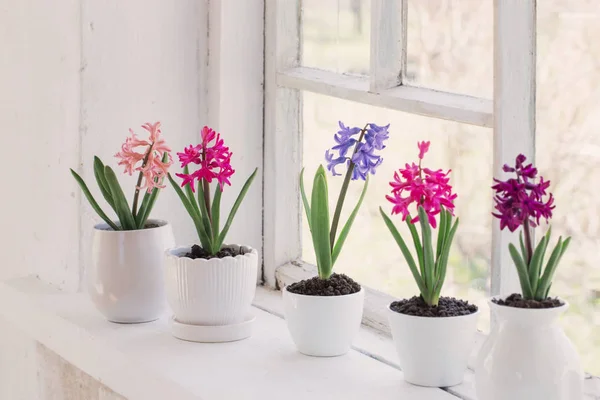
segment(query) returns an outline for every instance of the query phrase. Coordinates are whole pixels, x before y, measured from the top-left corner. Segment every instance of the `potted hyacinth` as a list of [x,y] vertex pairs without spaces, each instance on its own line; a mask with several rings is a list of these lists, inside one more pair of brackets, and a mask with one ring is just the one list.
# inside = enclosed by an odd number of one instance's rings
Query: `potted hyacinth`
[[[243,339],[251,335],[251,325],[254,319],[250,314],[250,308],[255,292],[258,256],[256,250],[248,246],[231,244],[225,244],[226,237],[236,214],[257,172],[257,168],[245,182],[225,222],[221,224],[221,198],[225,185],[231,185],[230,178],[235,172],[231,165],[232,153],[225,144],[219,133],[206,126],[201,130],[201,142],[196,145],[191,145],[178,154],[183,171],[175,175],[183,180],[179,185],[169,173],[169,180],[191,218],[198,235],[199,244],[171,249],[166,252],[166,283],[167,299],[173,311],[172,332],[177,337],[186,340],[204,342],[219,342]],[[212,199],[210,184],[216,182]],[[197,169],[190,171],[189,167],[195,165]]]
[[521,292],[491,298],[489,304],[495,318],[491,332],[479,353],[476,365],[476,389],[479,400],[539,399],[550,400],[582,400],[583,371],[576,350],[557,323],[557,318],[569,308],[567,302],[562,299],[550,296],[554,274],[570,243],[570,237],[560,238],[552,245],[551,228],[534,244],[533,229],[539,227],[541,219],[549,220],[555,207],[553,195],[547,192],[551,182],[541,177],[536,181],[538,170],[530,163],[526,165],[526,157],[521,154],[516,157],[515,166],[504,165],[503,171],[513,176],[505,180],[494,179],[495,209],[493,216],[500,220],[500,228],[514,232],[521,228],[518,247],[511,243],[508,248],[519,278]]
[[[434,170],[421,166],[431,142],[418,142],[419,164],[413,163],[394,173],[394,179],[390,184],[393,190],[386,197],[393,205],[392,214],[401,214],[410,234],[414,247],[413,254],[389,216],[380,208],[381,215],[404,256],[420,292],[419,296],[392,302],[389,306],[389,321],[401,368],[407,382],[423,386],[442,387],[455,385],[462,382],[476,331],[478,307],[462,300],[440,296],[446,275],[449,252],[460,220],[453,220],[455,195],[449,182],[450,171]],[[437,228],[437,238],[433,239],[433,233]],[[420,227],[420,236],[416,226],[417,222]]]
[[92,265],[86,270],[88,291],[95,306],[108,320],[121,323],[140,323],[158,319],[165,310],[163,267],[163,252],[175,244],[171,227],[166,221],[149,219],[160,191],[164,186],[163,181],[171,164],[170,149],[161,135],[160,122],[141,125],[149,134],[148,139],[140,139],[130,128],[130,135],[115,156],[128,175],[138,174],[131,208],[125,196],[114,170],[102,162],[99,157],[94,157],[94,175],[99,189],[104,199],[116,215],[116,219],[110,218],[102,209],[79,174],[70,170],[93,209],[104,222],[94,226]]
[[[364,292],[360,285],[346,275],[333,273],[333,267],[340,253],[366,193],[368,185],[368,174],[374,174],[383,159],[376,153],[385,148],[384,142],[388,137],[388,126],[380,126],[370,123],[363,128],[356,127],[350,128],[339,122],[340,129],[334,137],[337,144],[326,152],[327,167],[333,176],[341,176],[335,169],[343,165],[346,169],[345,175],[332,219],[330,219],[328,190],[326,172],[322,165],[317,170],[314,177],[312,191],[309,200],[304,189],[303,170],[300,175],[300,186],[302,199],[311,234],[317,262],[318,276],[289,285],[283,290],[284,312],[290,334],[300,352],[307,355],[318,356],[335,356],[346,354],[361,323],[364,297]],[[352,180],[364,181],[362,192],[357,203],[351,212],[344,225],[340,225],[341,214],[349,185]]]

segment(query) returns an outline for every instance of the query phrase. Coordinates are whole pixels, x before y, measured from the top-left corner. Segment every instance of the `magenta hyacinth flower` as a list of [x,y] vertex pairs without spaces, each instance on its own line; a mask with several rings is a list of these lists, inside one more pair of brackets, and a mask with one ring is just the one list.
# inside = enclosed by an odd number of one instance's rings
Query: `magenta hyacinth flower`
[[234,171],[230,165],[232,153],[221,138],[219,134],[209,127],[205,126],[201,132],[201,143],[197,145],[191,145],[183,150],[182,154],[177,152],[182,168],[192,163],[200,166],[200,168],[192,173],[188,174],[179,173],[175,175],[183,179],[182,187],[189,185],[194,193],[195,191],[195,181],[201,182],[203,180],[211,183],[215,178],[223,191],[224,184],[231,185],[229,178],[233,175]]
[[[449,183],[449,170],[445,173],[441,170],[434,171],[428,168],[421,168],[421,161],[429,148],[430,142],[419,142],[419,164],[406,164],[404,168],[394,173],[394,181],[390,182],[392,189],[392,194],[385,197],[393,204],[392,214],[402,214],[403,222],[411,214],[409,208],[413,203],[416,211],[419,205],[424,208],[430,224],[433,228],[437,227],[436,217],[443,207],[452,215],[454,215],[454,201],[458,196],[452,192],[452,187]],[[411,217],[411,223],[419,222],[419,217],[415,211],[415,217]]]
[[[540,176],[539,183],[534,183],[538,170],[530,164],[525,165],[526,157],[521,154],[516,157],[515,166],[504,165],[503,171],[516,174],[516,178],[510,178],[505,181],[494,179],[495,185],[491,186],[495,193],[494,199],[496,212],[492,215],[500,220],[500,229],[508,228],[512,233],[527,222],[532,227],[538,226],[542,218],[548,221],[552,216],[552,211],[555,207],[553,195],[546,192],[551,183]],[[549,196],[545,201],[544,196]]]

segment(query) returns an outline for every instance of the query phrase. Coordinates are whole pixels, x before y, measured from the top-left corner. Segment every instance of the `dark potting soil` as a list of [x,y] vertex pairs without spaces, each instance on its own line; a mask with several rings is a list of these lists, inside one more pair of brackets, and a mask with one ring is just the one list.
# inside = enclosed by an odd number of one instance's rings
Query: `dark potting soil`
[[421,296],[414,296],[409,299],[405,299],[393,302],[390,307],[394,311],[403,314],[424,317],[449,317],[469,315],[477,311],[478,307],[465,301],[451,297],[440,297],[437,306],[430,306],[425,302]]
[[287,290],[292,293],[313,296],[338,296],[347,295],[359,292],[361,290],[361,286],[351,278],[343,274],[339,274],[333,273],[329,279],[323,279],[316,277],[305,280],[292,284],[287,287]]
[[521,294],[514,293],[509,296],[505,299],[493,299],[492,302],[499,305],[518,308],[537,309],[553,308],[562,306],[564,303],[557,298],[551,298],[549,297],[541,301],[536,300],[532,299],[524,299]]
[[220,258],[228,257],[229,256],[234,257],[238,255],[242,255],[246,253],[241,248],[237,249],[225,247],[220,250],[216,255],[210,255],[208,252],[198,245],[193,245],[190,251],[182,256],[187,257],[193,259],[201,258],[205,259]]

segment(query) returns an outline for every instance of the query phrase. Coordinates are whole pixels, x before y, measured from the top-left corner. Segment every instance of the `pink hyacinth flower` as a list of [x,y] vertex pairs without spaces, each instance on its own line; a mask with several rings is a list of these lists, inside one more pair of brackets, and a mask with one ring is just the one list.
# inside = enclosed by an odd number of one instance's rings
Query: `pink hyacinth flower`
[[155,188],[165,188],[163,181],[172,162],[172,156],[168,154],[168,162],[162,162],[164,154],[172,151],[161,136],[160,122],[154,123],[146,123],[141,127],[150,133],[148,140],[140,140],[134,132],[130,129],[131,136],[127,138],[119,153],[114,156],[119,159],[118,165],[124,166],[124,172],[131,175],[135,172],[141,172],[143,177],[142,185],[138,189],[146,189],[149,193]]

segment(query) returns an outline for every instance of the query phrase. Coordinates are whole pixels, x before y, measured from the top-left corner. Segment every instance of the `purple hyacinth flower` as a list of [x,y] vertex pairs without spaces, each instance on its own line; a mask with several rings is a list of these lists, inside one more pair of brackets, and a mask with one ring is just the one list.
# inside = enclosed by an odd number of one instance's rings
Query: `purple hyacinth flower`
[[355,165],[355,166],[352,172],[352,180],[366,180],[367,175],[369,171],[368,167],[358,166],[360,165]]
[[337,137],[338,136],[343,139],[347,139],[351,137],[352,136],[359,134],[361,132],[361,128],[357,127],[352,127],[354,128],[347,127],[340,121],[338,121],[340,129],[337,133]]
[[[372,123],[370,123],[363,129],[356,127],[349,127],[344,125],[343,122],[339,121],[339,131],[334,135],[335,145],[325,153],[325,158],[327,162],[327,167],[334,177],[342,175],[336,171],[335,166],[345,163],[349,167],[353,164],[352,180],[360,179],[365,180],[369,173],[374,174],[377,168],[382,162],[382,158],[376,154],[376,150],[382,150],[385,146],[384,142],[388,139],[389,135],[388,131],[389,125],[380,126]],[[360,135],[357,139],[356,135]]]
[[494,199],[496,212],[492,214],[499,219],[501,229],[508,228],[512,233],[526,222],[533,227],[538,226],[542,218],[547,220],[552,217],[552,211],[555,207],[552,193],[546,200],[547,190],[550,185],[550,181],[546,181],[541,176],[538,183],[534,183],[538,171],[532,164],[524,165],[526,157],[521,154],[516,158],[514,167],[506,165],[502,168],[506,172],[514,172],[517,177],[502,181],[494,178],[495,185],[491,186],[495,193]]
[[343,139],[337,136],[337,135],[333,138],[338,144],[332,147],[332,150],[338,151],[340,156],[342,157],[346,156],[347,153],[350,148],[356,144],[356,139],[352,138]]
[[336,172],[335,168],[337,165],[345,163],[348,159],[345,157],[340,157],[334,158],[334,155],[328,149],[325,154],[325,158],[328,164],[327,165],[328,170],[332,173],[333,176],[338,176],[342,174]]
[[361,179],[365,180],[367,173],[375,174],[376,169],[382,162],[382,158],[374,153],[376,149],[372,146],[367,143],[361,143],[358,147],[356,152],[352,158],[352,162],[354,162],[357,173],[353,174],[353,179]]
[[384,141],[389,138],[389,131],[388,133],[389,124],[384,126],[379,126],[375,124],[371,123],[368,126],[365,136],[365,139],[368,144],[378,150],[381,150],[385,148]]
[[334,135],[334,139],[337,145],[333,146],[332,150],[338,151],[340,157],[345,157],[350,148],[356,144],[357,140],[352,137],[360,133],[361,129],[357,127],[351,128],[345,126],[340,120],[339,122],[340,130]]

